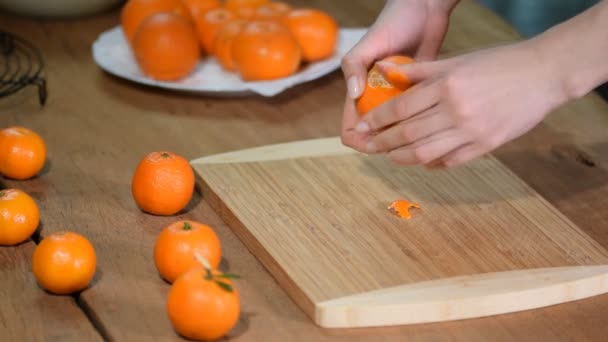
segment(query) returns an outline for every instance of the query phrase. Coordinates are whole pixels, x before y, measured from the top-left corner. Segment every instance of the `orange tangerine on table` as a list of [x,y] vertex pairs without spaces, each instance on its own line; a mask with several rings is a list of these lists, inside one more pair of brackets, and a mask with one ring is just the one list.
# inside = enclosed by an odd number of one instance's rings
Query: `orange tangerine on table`
[[23,242],[29,238],[35,231],[39,225],[40,217],[39,208],[33,199],[23,191],[15,189],[0,190],[0,245],[7,246],[15,245]]
[[237,323],[240,313],[240,305],[239,294],[232,281],[236,276],[205,268],[200,267],[192,269],[178,278],[171,287],[167,299],[167,313],[174,328],[181,336],[194,340],[214,340],[226,335]]
[[180,156],[170,152],[153,152],[146,156],[138,165],[133,176],[132,183],[132,195],[139,208],[150,214],[167,216],[172,215],[177,213],[186,207],[192,197],[194,189],[195,181],[193,170],[187,160]]
[[291,6],[283,2],[271,2],[260,6],[256,8],[255,13],[255,19],[279,19],[287,15],[291,11]]
[[80,234],[73,232],[57,232],[46,237],[39,243],[34,252],[32,262],[32,270],[34,275],[41,287],[52,293],[61,295],[74,293],[82,290],[86,288],[95,274],[96,266],[96,256],[94,248],[88,240]]
[[[384,77],[375,65],[369,71],[364,91],[360,97],[356,100],[356,108],[361,117],[373,109],[385,102],[400,94],[411,86],[410,82],[400,74],[394,73],[387,74],[388,80]],[[381,60],[400,65],[412,63],[415,61],[411,58],[406,56],[391,56]]]
[[187,19],[190,19],[190,14],[188,9],[181,0],[129,0],[123,7],[121,13],[121,25],[126,38],[128,42],[132,42],[135,32],[146,18],[155,13],[170,12],[180,15]]
[[22,127],[10,127],[0,131],[0,174],[12,179],[23,180],[34,177],[44,166],[46,159],[46,146],[43,139],[35,132],[29,129]]
[[195,17],[196,31],[200,42],[204,50],[208,53],[212,53],[213,45],[217,33],[223,25],[236,18],[234,13],[224,8],[219,8],[210,10],[199,16]]
[[143,73],[147,76],[157,80],[170,81],[178,80],[191,74],[197,65],[201,56],[200,46],[192,23],[181,16],[171,13],[158,13],[150,16],[140,26],[133,39],[133,51],[138,64]]
[[281,24],[274,21],[263,20],[261,21],[253,21],[246,24],[242,30],[234,39],[232,46],[232,55],[235,66],[241,78],[246,81],[267,80],[271,80],[288,76],[296,72],[301,62],[301,56],[300,49],[292,34]]
[[162,278],[171,283],[181,275],[193,268],[201,266],[194,253],[198,253],[207,260],[211,268],[215,269],[219,266],[221,259],[221,246],[220,241],[212,228],[208,226],[198,222],[186,220],[187,221],[178,221],[164,228],[159,235],[156,241],[154,249],[154,258],[155,264]]
[[217,33],[213,45],[213,53],[222,67],[228,71],[234,71],[235,69],[234,62],[232,56],[232,44],[235,38],[241,31],[246,24],[246,20],[236,19],[228,22],[221,27]]
[[212,9],[218,8],[222,6],[222,3],[218,0],[182,0],[185,5],[188,9],[192,17],[195,18],[199,16]]
[[335,52],[338,36],[338,24],[330,15],[320,10],[314,9],[295,9],[286,14],[281,20],[293,34],[301,48],[303,60],[310,62],[321,60],[330,57]]

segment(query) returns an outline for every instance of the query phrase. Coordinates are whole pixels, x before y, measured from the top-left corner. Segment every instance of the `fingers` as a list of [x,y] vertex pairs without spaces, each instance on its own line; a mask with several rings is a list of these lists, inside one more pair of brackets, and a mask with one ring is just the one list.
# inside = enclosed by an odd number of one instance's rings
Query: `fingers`
[[429,109],[425,112],[409,120],[404,121],[381,132],[372,138],[366,145],[366,153],[383,153],[393,150],[402,146],[414,144],[419,140],[453,127],[453,122],[450,116],[439,110],[439,105]]
[[485,146],[478,144],[468,144],[457,149],[442,157],[439,163],[444,167],[453,167],[458,166],[477,158],[483,155],[488,152],[487,148]]
[[440,90],[437,84],[430,82],[418,84],[390,101],[384,103],[368,113],[357,125],[355,129],[361,133],[367,133],[373,131],[377,131],[400,122],[408,119],[434,106],[438,103]]
[[386,61],[377,61],[375,64],[378,69],[383,76],[388,79],[390,74],[400,74],[404,78],[408,79],[412,83],[418,83],[423,81],[438,73],[443,67],[442,62],[419,62],[408,64],[397,64]]
[[414,144],[398,148],[389,152],[387,156],[392,161],[401,165],[406,165],[427,164],[432,162],[455,150],[468,143],[466,135],[461,132],[454,129],[450,129],[439,133],[421,140]]
[[354,101],[348,97],[346,97],[344,107],[344,111],[342,119],[341,135],[341,139],[343,144],[356,150],[361,151],[364,149],[369,136],[368,134],[356,132],[354,128],[359,119],[355,106]]
[[415,56],[416,61],[424,61],[435,60],[439,52],[448,29],[449,20],[449,16],[441,14],[437,15],[431,14],[425,26],[426,26],[425,33]]
[[370,40],[371,38],[367,35],[362,38],[360,42],[347,53],[342,60],[341,66],[347,84],[348,96],[352,99],[356,99],[360,97],[364,89],[367,76],[367,71],[376,58],[376,53],[372,46],[370,46]]

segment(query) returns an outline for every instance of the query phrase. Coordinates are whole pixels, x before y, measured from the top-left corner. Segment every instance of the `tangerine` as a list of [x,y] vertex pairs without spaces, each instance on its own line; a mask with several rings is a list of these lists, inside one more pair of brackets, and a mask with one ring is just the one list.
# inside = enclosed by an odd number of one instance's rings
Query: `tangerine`
[[12,179],[23,180],[34,177],[44,166],[46,159],[46,146],[43,139],[35,132],[29,129],[22,127],[10,127],[0,131],[0,174]]
[[216,36],[221,27],[231,20],[235,19],[235,14],[232,12],[224,8],[217,8],[208,11],[201,15],[195,17],[196,28],[199,40],[203,48],[207,53],[211,53],[213,48],[213,44]]
[[46,237],[39,243],[34,252],[32,262],[32,270],[34,275],[41,287],[54,294],[69,294],[80,291],[86,288],[95,274],[96,262],[96,256],[94,248],[88,240],[80,234],[73,232],[57,232]]
[[[363,116],[376,107],[398,95],[411,86],[410,82],[399,74],[388,74],[387,77],[390,78],[390,82],[380,72],[375,65],[369,71],[365,88],[361,96],[356,101],[356,108],[360,116]],[[415,61],[411,58],[406,56],[390,56],[382,60],[390,62],[400,65],[412,63]]]
[[212,228],[204,224],[192,221],[177,221],[164,228],[157,238],[154,249],[154,259],[156,267],[163,279],[171,283],[181,275],[195,267],[200,266],[199,262],[195,256],[197,252],[208,261],[212,269],[216,269],[219,265],[221,260],[221,246],[220,241]]
[[291,6],[283,2],[271,2],[260,6],[256,8],[255,13],[255,19],[280,19],[287,15],[291,10]]
[[189,19],[190,15],[188,9],[181,0],[129,0],[123,7],[121,13],[121,25],[126,38],[128,42],[132,42],[135,33],[144,20],[152,14],[166,12],[172,12]]
[[291,11],[283,17],[282,21],[293,34],[301,48],[303,60],[310,62],[321,60],[331,56],[335,52],[338,35],[338,24],[328,13],[315,9],[296,9]]
[[296,72],[301,62],[301,55],[299,46],[293,36],[284,26],[277,22],[273,21],[264,20],[262,21],[253,21],[246,24],[241,31],[234,39],[232,46],[232,57],[237,70],[241,78],[246,81],[265,80],[270,80],[288,76]]
[[181,336],[195,340],[215,340],[227,334],[234,326],[238,320],[240,312],[240,302],[238,292],[231,279],[235,276],[199,267],[192,269],[178,278],[170,288],[167,300],[167,313],[174,328]]
[[200,59],[201,53],[197,37],[193,25],[181,16],[171,13],[158,13],[150,16],[140,26],[133,39],[133,51],[139,66],[144,74],[157,80],[170,81],[178,80],[192,73]]
[[23,191],[15,189],[0,190],[0,245],[8,246],[18,244],[28,239],[35,231],[39,225],[40,217],[39,208],[33,199]]
[[132,183],[132,193],[135,201],[142,210],[151,214],[168,216],[175,214],[186,207],[190,200],[193,194],[195,181],[194,174],[190,165],[187,160],[182,157],[170,152],[154,152],[147,155],[138,165],[133,176]]
[[219,8],[223,4],[218,0],[182,0],[188,9],[191,16],[195,18],[199,16],[212,9]]
[[247,22],[240,19],[235,19],[228,22],[220,28],[216,35],[213,46],[213,52],[218,61],[225,70],[231,71],[235,70],[234,62],[232,56],[232,44],[235,38],[241,31]]
[[252,20],[256,15],[256,9],[260,6],[266,4],[270,2],[269,0],[225,0],[225,8],[229,10],[235,14],[239,18],[247,20]]

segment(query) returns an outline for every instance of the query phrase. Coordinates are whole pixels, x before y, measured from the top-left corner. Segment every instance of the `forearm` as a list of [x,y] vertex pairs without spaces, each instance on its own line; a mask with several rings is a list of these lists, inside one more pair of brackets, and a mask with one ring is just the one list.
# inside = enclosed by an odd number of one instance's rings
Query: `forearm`
[[539,53],[544,62],[552,69],[551,72],[560,74],[565,96],[570,99],[578,98],[586,94],[602,83],[608,81],[608,0],[603,0],[593,7],[568,21],[554,27],[533,39],[538,43]]

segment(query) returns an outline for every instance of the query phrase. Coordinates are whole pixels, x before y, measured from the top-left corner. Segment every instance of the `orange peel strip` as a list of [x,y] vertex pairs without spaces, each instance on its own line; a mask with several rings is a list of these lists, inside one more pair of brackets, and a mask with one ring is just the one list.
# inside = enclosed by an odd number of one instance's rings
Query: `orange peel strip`
[[400,218],[410,219],[411,215],[409,209],[412,208],[416,208],[420,209],[421,208],[419,204],[407,201],[408,200],[397,200],[393,202],[392,202],[390,206],[388,208],[389,210],[393,209],[397,214]]

